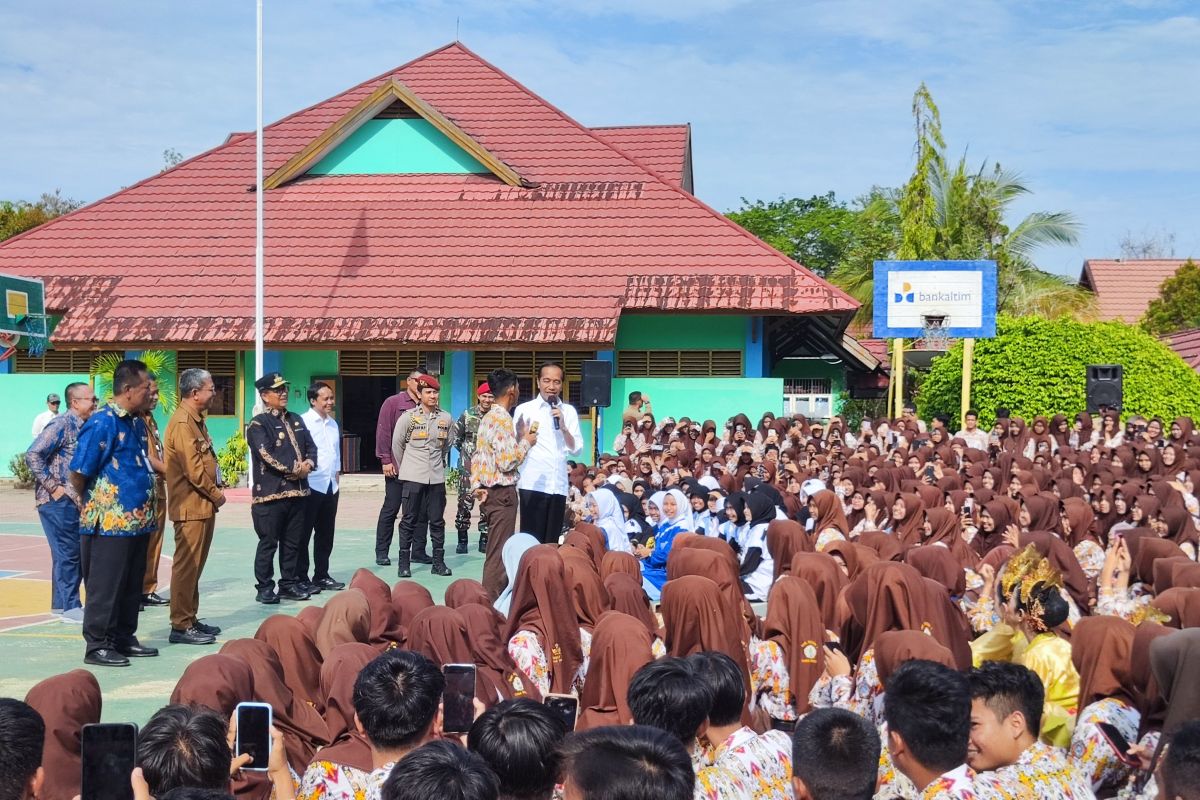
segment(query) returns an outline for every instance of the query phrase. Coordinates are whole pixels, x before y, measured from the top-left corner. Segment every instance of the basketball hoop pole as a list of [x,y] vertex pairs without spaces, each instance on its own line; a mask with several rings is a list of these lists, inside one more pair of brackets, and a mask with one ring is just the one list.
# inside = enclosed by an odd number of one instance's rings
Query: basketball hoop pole
[[894,419],[899,419],[903,416],[904,374],[904,340],[896,337],[893,341],[895,364],[892,381],[894,385]]
[[975,338],[963,338],[963,360],[962,375],[960,421],[965,428],[965,416],[971,405],[971,391],[974,345]]

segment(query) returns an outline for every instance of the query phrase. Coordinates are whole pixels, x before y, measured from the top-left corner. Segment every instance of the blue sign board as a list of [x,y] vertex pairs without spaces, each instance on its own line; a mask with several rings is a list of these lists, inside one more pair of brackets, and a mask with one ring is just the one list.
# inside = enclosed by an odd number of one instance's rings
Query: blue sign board
[[995,336],[997,304],[997,269],[995,261],[876,261],[874,265],[873,334],[875,338],[922,338],[930,326],[942,327],[942,335],[952,338],[991,338]]

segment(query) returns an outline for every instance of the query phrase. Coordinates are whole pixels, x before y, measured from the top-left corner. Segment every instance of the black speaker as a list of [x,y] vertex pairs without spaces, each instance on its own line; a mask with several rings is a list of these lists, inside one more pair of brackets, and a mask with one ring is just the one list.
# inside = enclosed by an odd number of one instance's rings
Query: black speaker
[[443,373],[444,359],[444,353],[440,351],[434,351],[424,353],[424,370],[426,374],[433,376],[439,376]]
[[577,403],[581,407],[609,407],[611,403],[612,362],[603,360],[586,360],[582,362],[580,396]]
[[1122,410],[1123,404],[1123,369],[1122,365],[1089,365],[1086,369],[1086,404],[1088,413],[1098,413],[1104,408]]

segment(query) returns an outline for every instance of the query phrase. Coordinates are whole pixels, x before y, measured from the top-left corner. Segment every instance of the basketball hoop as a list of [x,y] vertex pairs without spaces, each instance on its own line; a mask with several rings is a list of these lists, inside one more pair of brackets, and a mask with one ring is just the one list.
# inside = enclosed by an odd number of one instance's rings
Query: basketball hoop
[[923,317],[922,333],[919,348],[930,351],[944,352],[950,349],[951,338],[949,334],[948,318],[944,317],[927,316]]
[[29,314],[20,320],[19,326],[25,333],[28,355],[32,357],[44,357],[48,344],[46,314]]

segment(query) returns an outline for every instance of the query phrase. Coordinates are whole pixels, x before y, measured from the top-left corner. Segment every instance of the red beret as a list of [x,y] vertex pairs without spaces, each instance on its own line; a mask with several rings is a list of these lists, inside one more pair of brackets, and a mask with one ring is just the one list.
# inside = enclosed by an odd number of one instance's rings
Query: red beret
[[421,374],[416,379],[419,389],[430,388],[440,391],[440,384],[436,378],[426,374]]
[[492,393],[489,385],[486,381],[481,383],[477,389],[477,395],[490,394]]

